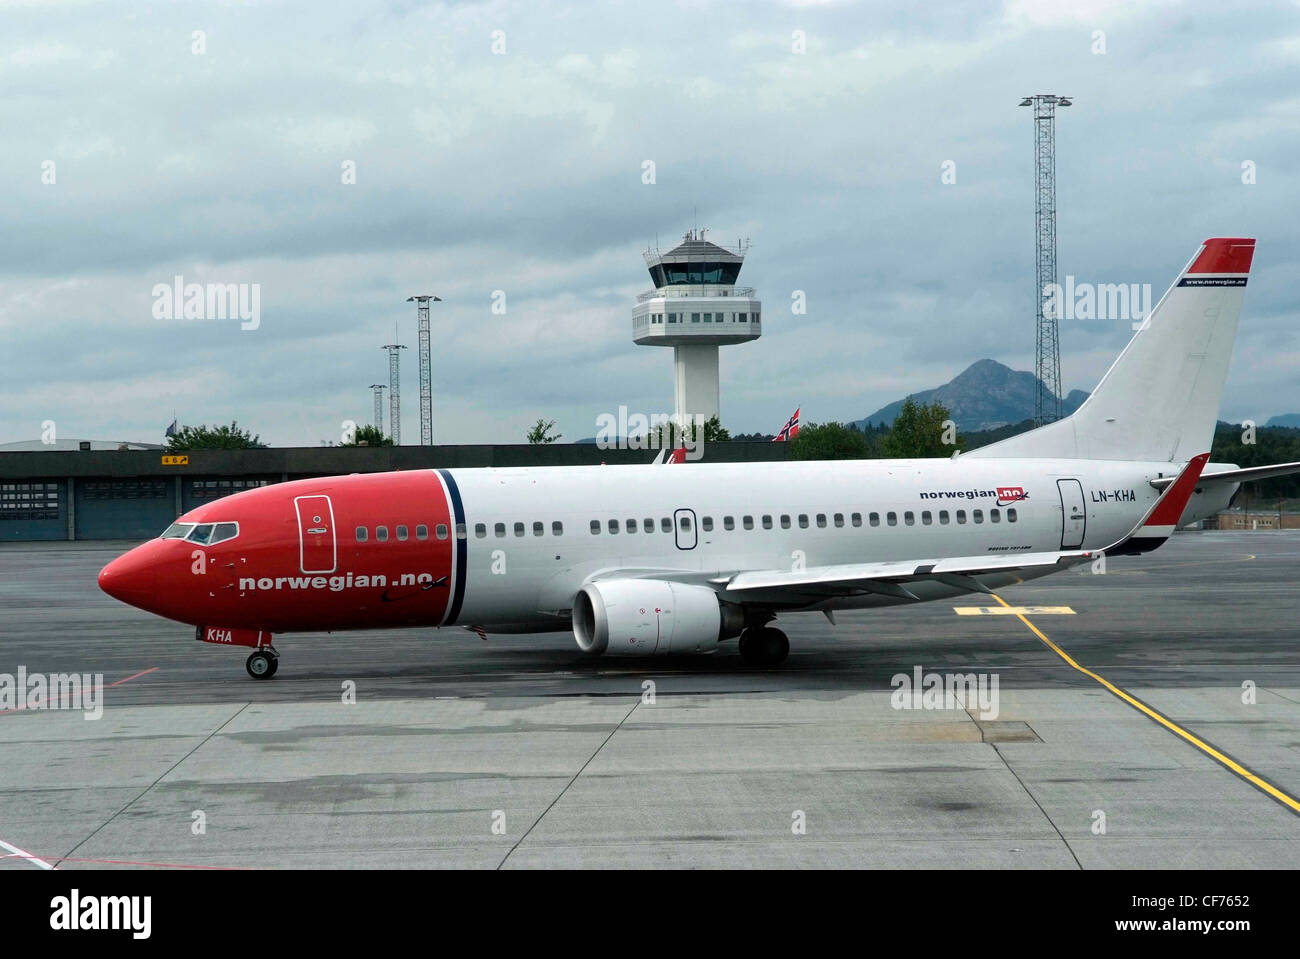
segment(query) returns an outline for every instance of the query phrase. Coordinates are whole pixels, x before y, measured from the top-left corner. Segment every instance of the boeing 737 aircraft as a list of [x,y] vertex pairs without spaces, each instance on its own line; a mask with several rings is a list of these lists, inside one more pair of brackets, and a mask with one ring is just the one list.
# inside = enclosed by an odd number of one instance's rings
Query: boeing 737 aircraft
[[1254,249],[1253,239],[1207,239],[1085,403],[1066,419],[951,459],[426,470],[301,480],[235,494],[191,510],[155,539],[107,564],[98,584],[118,600],[195,627],[203,641],[253,648],[245,664],[250,676],[269,679],[278,669],[273,634],[374,628],[462,625],[477,631],[518,633],[572,630],[578,649],[590,654],[646,656],[711,651],[734,636],[746,663],[775,664],[785,660],[790,644],[771,621],[791,613],[905,604],[990,592],[1106,555],[1136,554],[1160,546],[1176,527],[1225,509],[1242,481],[1300,471],[1300,463],[1247,469],[1207,461]]

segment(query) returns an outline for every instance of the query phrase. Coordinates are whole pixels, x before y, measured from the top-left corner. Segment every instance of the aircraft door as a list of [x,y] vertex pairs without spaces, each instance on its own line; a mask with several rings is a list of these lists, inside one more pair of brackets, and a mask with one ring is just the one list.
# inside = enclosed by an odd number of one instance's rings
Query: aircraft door
[[1064,549],[1075,549],[1082,546],[1086,529],[1086,511],[1081,483],[1076,479],[1059,479],[1058,490],[1061,502],[1063,520],[1061,546]]
[[303,573],[332,573],[336,568],[337,560],[334,519],[330,497],[323,495],[295,497],[300,543],[300,568]]
[[693,509],[677,509],[674,514],[674,525],[677,548],[684,550],[693,550],[697,544],[696,518]]

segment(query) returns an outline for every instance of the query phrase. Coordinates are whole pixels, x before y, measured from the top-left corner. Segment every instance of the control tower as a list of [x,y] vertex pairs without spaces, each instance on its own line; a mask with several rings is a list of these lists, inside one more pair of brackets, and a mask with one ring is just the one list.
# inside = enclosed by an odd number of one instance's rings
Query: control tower
[[699,413],[706,420],[720,415],[718,347],[755,340],[761,335],[761,305],[752,288],[735,286],[748,246],[747,241],[730,250],[704,239],[705,229],[687,231],[682,243],[665,253],[653,248],[644,254],[655,288],[638,296],[633,315],[635,344],[674,347],[675,359],[674,411],[681,423]]

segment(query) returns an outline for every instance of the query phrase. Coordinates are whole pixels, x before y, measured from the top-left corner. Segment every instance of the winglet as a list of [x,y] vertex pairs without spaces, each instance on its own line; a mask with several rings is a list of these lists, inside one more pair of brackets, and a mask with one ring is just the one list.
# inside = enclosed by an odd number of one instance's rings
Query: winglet
[[1109,555],[1122,555],[1143,553],[1156,549],[1168,539],[1176,527],[1200,478],[1203,469],[1210,456],[1208,452],[1192,458],[1173,482],[1166,488],[1146,515],[1126,537],[1103,551]]

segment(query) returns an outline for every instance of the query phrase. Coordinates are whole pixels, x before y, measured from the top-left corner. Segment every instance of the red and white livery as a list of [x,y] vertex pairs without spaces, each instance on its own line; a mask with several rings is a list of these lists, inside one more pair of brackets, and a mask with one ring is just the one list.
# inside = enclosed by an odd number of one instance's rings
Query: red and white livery
[[771,621],[794,613],[915,603],[1001,589],[1096,557],[1154,550],[1179,526],[1225,508],[1241,480],[1298,471],[1300,463],[1244,470],[1207,461],[1255,241],[1220,237],[1205,242],[1086,402],[1070,418],[950,459],[722,464],[700,463],[677,469],[631,466],[502,469],[440,469],[302,480],[236,494],[193,509],[157,538],[112,561],[99,576],[101,588],[124,602],[196,627],[197,639],[251,648],[248,673],[265,679],[279,666],[271,636],[308,631],[463,625],[479,633],[572,631],[579,649],[592,654],[656,655],[711,652],[735,636],[747,663],[780,663],[789,643]]

